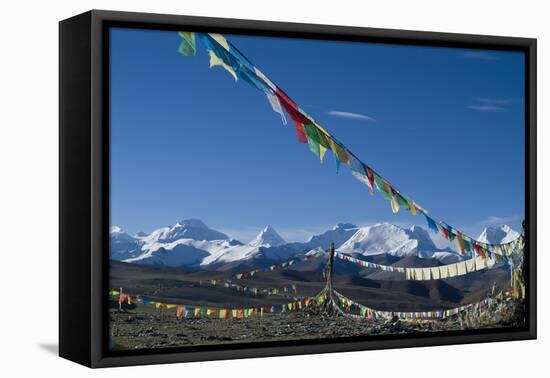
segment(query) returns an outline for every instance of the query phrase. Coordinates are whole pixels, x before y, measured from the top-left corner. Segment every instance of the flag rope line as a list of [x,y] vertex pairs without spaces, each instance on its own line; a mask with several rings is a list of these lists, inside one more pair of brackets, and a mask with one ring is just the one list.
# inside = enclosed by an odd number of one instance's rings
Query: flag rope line
[[202,286],[206,284],[218,287],[222,286],[226,288],[230,288],[239,292],[246,293],[251,293],[256,296],[260,294],[268,296],[279,295],[288,295],[293,293],[296,294],[297,290],[296,285],[292,285],[278,288],[265,287],[267,288],[250,287],[245,285],[236,284],[229,280],[220,280],[212,279],[210,280],[200,281],[199,285]]
[[337,305],[336,307],[343,311],[339,306],[350,308],[354,306],[359,309],[360,317],[374,319],[380,318],[389,319],[396,317],[409,320],[413,319],[430,320],[443,320],[472,309],[477,311],[481,307],[493,304],[496,301],[502,300],[505,290],[502,291],[493,297],[486,297],[476,302],[448,309],[442,309],[427,311],[388,311],[376,310],[361,304],[350,299],[335,290],[334,292],[338,299]]
[[[126,304],[140,303],[144,305],[152,305],[159,309],[175,309],[177,318],[203,317],[220,318],[247,318],[253,316],[262,316],[268,313],[284,313],[290,311],[300,311],[311,305],[321,305],[330,298],[326,287],[313,297],[308,297],[283,304],[259,306],[240,308],[209,306],[198,306],[163,302],[146,299],[138,295],[126,294],[116,290],[110,290],[109,295],[118,299],[119,305]],[[496,300],[501,300],[508,289],[503,290],[493,297],[488,297],[476,302],[448,309],[442,309],[427,311],[386,311],[373,309],[350,299],[333,289],[333,293],[337,298],[335,309],[339,314],[356,318],[383,319],[389,319],[395,317],[402,319],[442,320],[458,314],[470,309],[477,309],[481,306],[490,305]],[[359,310],[359,315],[348,312],[353,306]],[[517,295],[522,298],[523,293]]]
[[263,267],[264,268],[257,268],[247,271],[242,272],[235,274],[235,278],[241,280],[239,279],[244,279],[248,278],[253,277],[256,273],[263,272],[277,271],[293,265],[293,264],[301,262],[307,261],[320,256],[317,254],[313,254],[311,255],[307,255],[303,257],[297,258]]
[[230,73],[236,81],[240,78],[265,93],[274,111],[280,114],[283,124],[287,124],[282,108],[294,122],[298,141],[302,143],[307,143],[311,151],[317,155],[322,162],[325,152],[329,150],[333,151],[337,164],[337,171],[341,163],[349,165],[353,175],[360,181],[369,187],[373,196],[375,187],[386,200],[390,200],[392,212],[396,213],[403,207],[414,215],[420,212],[425,216],[429,229],[436,233],[440,233],[451,242],[455,239],[462,255],[474,256],[482,256],[494,254],[507,258],[512,252],[509,246],[516,241],[498,244],[480,242],[470,237],[444,222],[430,216],[429,212],[398,190],[372,168],[364,163],[353,153],[296,104],[281,88],[277,86],[264,74],[243,54],[221,34],[211,33],[178,32],[182,39],[178,52],[186,56],[196,56],[196,39],[200,40],[208,52],[210,59],[210,67],[220,66]]
[[[507,262],[512,270],[517,266],[511,264],[512,260],[504,259],[501,255],[496,255],[492,258],[486,255],[474,257],[458,262],[431,267],[415,268],[417,267],[398,267],[374,263],[359,259],[341,252],[336,252],[336,256],[342,260],[350,262],[366,268],[377,269],[388,272],[404,273],[407,280],[419,280],[417,281],[443,279],[467,274],[486,269],[491,269],[496,263]],[[523,241],[523,235],[515,241],[515,249],[523,250],[524,246]],[[514,255],[513,252],[510,257]]]
[[253,316],[262,316],[266,313],[283,313],[289,311],[301,311],[315,303],[324,302],[320,297],[322,291],[313,297],[304,297],[288,303],[255,307],[238,308],[210,306],[200,306],[188,305],[177,303],[169,303],[146,299],[139,295],[132,295],[111,289],[108,294],[112,297],[118,297],[118,302],[119,306],[126,304],[130,305],[134,303],[139,303],[145,305],[152,305],[159,309],[176,309],[176,318],[199,317],[226,318],[247,318]]

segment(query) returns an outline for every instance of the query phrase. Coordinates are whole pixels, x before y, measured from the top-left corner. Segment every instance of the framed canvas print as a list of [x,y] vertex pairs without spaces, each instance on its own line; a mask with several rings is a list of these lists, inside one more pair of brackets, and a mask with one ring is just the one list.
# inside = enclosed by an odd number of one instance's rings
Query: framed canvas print
[[534,39],[405,31],[103,11],[92,11],[60,22],[60,356],[91,367],[206,360],[526,339],[536,338],[536,183],[535,179],[536,43]]

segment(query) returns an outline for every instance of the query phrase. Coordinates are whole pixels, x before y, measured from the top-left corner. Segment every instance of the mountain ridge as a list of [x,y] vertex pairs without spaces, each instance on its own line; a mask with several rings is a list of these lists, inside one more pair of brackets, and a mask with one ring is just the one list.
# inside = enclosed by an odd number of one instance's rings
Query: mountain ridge
[[[409,256],[413,256],[423,259],[430,259],[445,264],[461,261],[462,257],[453,249],[437,248],[428,231],[417,225],[407,228],[386,222],[359,227],[351,223],[339,223],[325,232],[311,236],[304,242],[286,242],[272,226],[265,226],[254,239],[245,244],[209,227],[201,220],[193,218],[179,221],[174,225],[162,227],[154,230],[150,234],[142,233],[130,235],[117,226],[112,226],[110,230],[110,255],[112,259],[132,263],[147,265],[180,266],[204,269],[224,269],[224,266],[252,266],[286,260],[311,254],[324,254],[333,241],[338,252],[366,258],[381,255],[393,256],[400,259]],[[504,225],[499,228],[486,228],[479,237],[488,240],[507,240],[519,234],[508,226]]]

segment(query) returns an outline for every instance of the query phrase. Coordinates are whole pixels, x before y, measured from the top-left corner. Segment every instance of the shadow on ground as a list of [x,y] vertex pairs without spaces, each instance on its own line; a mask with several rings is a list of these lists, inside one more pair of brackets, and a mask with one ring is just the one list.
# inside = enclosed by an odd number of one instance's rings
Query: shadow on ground
[[49,353],[57,356],[58,354],[58,344],[56,343],[41,343],[37,345],[39,346],[38,347],[45,351]]

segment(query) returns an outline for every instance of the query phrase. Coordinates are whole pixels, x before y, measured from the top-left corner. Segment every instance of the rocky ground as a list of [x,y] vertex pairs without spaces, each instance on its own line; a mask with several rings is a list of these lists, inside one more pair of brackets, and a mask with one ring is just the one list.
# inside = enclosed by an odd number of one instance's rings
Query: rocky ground
[[509,299],[483,310],[456,316],[449,319],[436,321],[407,321],[396,319],[383,319],[375,320],[341,316],[327,316],[313,306],[305,311],[274,314],[266,314],[262,317],[254,317],[242,319],[192,318],[176,319],[175,311],[160,310],[150,306],[139,305],[134,308],[120,311],[116,309],[110,309],[111,329],[111,343],[113,350],[163,348],[199,345],[260,342],[306,339],[319,339],[374,335],[391,335],[409,333],[447,331],[460,331],[470,329],[516,327],[524,325],[524,302]]

